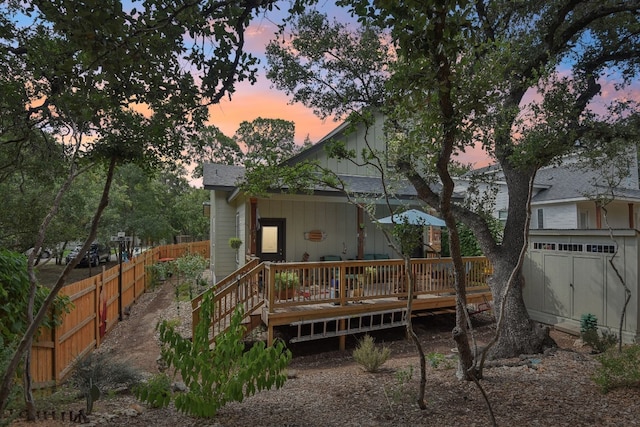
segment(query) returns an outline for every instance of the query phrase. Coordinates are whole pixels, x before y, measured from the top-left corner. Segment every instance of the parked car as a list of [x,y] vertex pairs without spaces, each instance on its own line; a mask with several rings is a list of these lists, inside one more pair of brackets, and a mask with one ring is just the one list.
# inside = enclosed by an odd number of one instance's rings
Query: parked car
[[[93,243],[83,258],[77,265],[86,267],[91,266],[98,266],[102,262],[107,263],[111,258],[111,254],[110,249],[108,246],[98,243]],[[66,257],[67,264],[77,257],[80,250],[81,246],[76,246]]]

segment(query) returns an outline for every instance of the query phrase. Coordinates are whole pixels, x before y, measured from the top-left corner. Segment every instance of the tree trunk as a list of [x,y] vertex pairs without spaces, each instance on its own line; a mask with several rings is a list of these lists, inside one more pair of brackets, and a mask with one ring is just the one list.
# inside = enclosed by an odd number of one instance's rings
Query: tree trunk
[[404,266],[408,289],[407,310],[407,322],[406,329],[408,337],[412,340],[417,349],[420,362],[420,384],[418,394],[416,400],[419,407],[423,410],[427,408],[425,400],[426,386],[426,360],[423,348],[413,328],[412,319],[412,306],[415,282],[415,278],[411,266],[411,259],[409,255],[403,253]]
[[[524,278],[521,272],[515,275],[512,288],[503,301],[501,297],[509,277],[514,267],[503,263],[494,264],[494,274],[490,282],[495,303],[494,312],[498,315],[503,312],[505,317],[499,338],[489,352],[489,358],[505,358],[516,357],[522,354],[535,354],[543,352],[545,348],[554,347],[555,343],[549,335],[549,328],[531,320],[525,305],[522,292],[524,284]],[[500,305],[505,303],[504,312]]]
[[[46,297],[34,318],[28,325],[14,353],[11,357],[2,376],[0,384],[0,419],[2,419],[2,413],[7,405],[14,377],[20,362],[23,358],[25,353],[31,346],[33,338],[60,290],[63,286],[70,269],[75,267],[79,259],[75,259],[63,271],[57,282]],[[98,224],[103,212],[107,205],[109,193],[113,179],[117,159],[112,158],[106,175],[104,189],[99,203],[91,223],[88,239],[83,246],[85,253],[90,247],[90,243],[97,234]],[[61,198],[73,179],[69,178],[58,192],[55,202],[42,226],[39,235],[40,244],[36,246],[36,250],[40,248],[47,226],[50,222],[51,218],[57,211]],[[27,262],[31,281],[33,272],[32,261]],[[32,282],[31,291],[34,296],[36,283]]]
[[26,419],[29,421],[36,421],[36,407],[35,402],[32,391],[31,363],[32,359],[31,346],[32,340],[28,343],[28,347],[25,353],[24,360],[24,370],[23,379],[24,397],[26,412]]

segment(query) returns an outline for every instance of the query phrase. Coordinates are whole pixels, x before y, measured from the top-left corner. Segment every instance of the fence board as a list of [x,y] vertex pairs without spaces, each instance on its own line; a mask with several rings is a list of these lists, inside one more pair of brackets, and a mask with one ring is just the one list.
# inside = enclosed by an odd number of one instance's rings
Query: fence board
[[[53,386],[63,381],[71,372],[77,360],[83,358],[101,344],[100,329],[100,292],[103,291],[103,297],[106,302],[106,335],[116,326],[120,318],[119,307],[123,308],[135,303],[148,287],[146,272],[146,267],[151,265],[161,258],[177,258],[187,253],[200,253],[208,260],[210,248],[209,241],[204,241],[162,246],[150,249],[142,254],[122,264],[122,276],[119,264],[107,270],[103,267],[100,273],[89,278],[65,286],[59,293],[69,297],[74,305],[70,313],[64,314],[61,325],[52,330],[41,327],[32,346],[32,377],[35,388]],[[122,277],[122,292],[119,292],[118,279]]]

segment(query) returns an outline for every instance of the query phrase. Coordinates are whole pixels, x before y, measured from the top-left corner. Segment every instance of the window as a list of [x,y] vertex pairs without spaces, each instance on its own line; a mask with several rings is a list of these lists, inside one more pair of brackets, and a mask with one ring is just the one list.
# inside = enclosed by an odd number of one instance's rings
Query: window
[[589,227],[589,215],[588,211],[580,211],[579,214],[578,228],[581,229],[588,229]]
[[[237,211],[236,213],[235,222],[235,237],[240,238],[240,215]],[[236,255],[236,263],[239,263],[240,259],[239,249],[235,251]]]
[[537,229],[543,229],[544,227],[544,220],[543,209],[537,209]]
[[507,210],[499,210],[498,213],[498,219],[503,223],[505,223],[506,222],[508,213]]
[[556,248],[556,243],[544,242],[534,242],[533,245],[534,249],[543,250],[555,250]]
[[559,243],[558,246],[558,250],[561,251],[578,252],[582,252],[583,250],[583,245],[581,244],[573,244]]
[[586,252],[599,253],[615,253],[616,251],[616,245],[612,245],[592,244],[586,244],[585,247]]
[[278,252],[278,226],[262,226],[262,253],[269,253],[274,254]]

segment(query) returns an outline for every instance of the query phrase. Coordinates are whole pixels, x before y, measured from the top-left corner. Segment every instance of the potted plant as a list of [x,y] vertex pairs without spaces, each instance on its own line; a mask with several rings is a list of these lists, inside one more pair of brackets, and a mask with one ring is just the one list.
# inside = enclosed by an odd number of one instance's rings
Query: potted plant
[[275,282],[274,289],[275,287],[276,296],[281,300],[292,298],[294,294],[294,290],[299,287],[299,277],[297,272],[289,271],[283,271],[275,273]]
[[229,240],[229,246],[235,250],[237,251],[241,246],[243,242],[242,241],[240,238],[235,237],[231,237]]
[[368,266],[366,267],[365,268],[365,280],[367,284],[373,284],[375,281],[377,274],[377,268],[373,266]]

